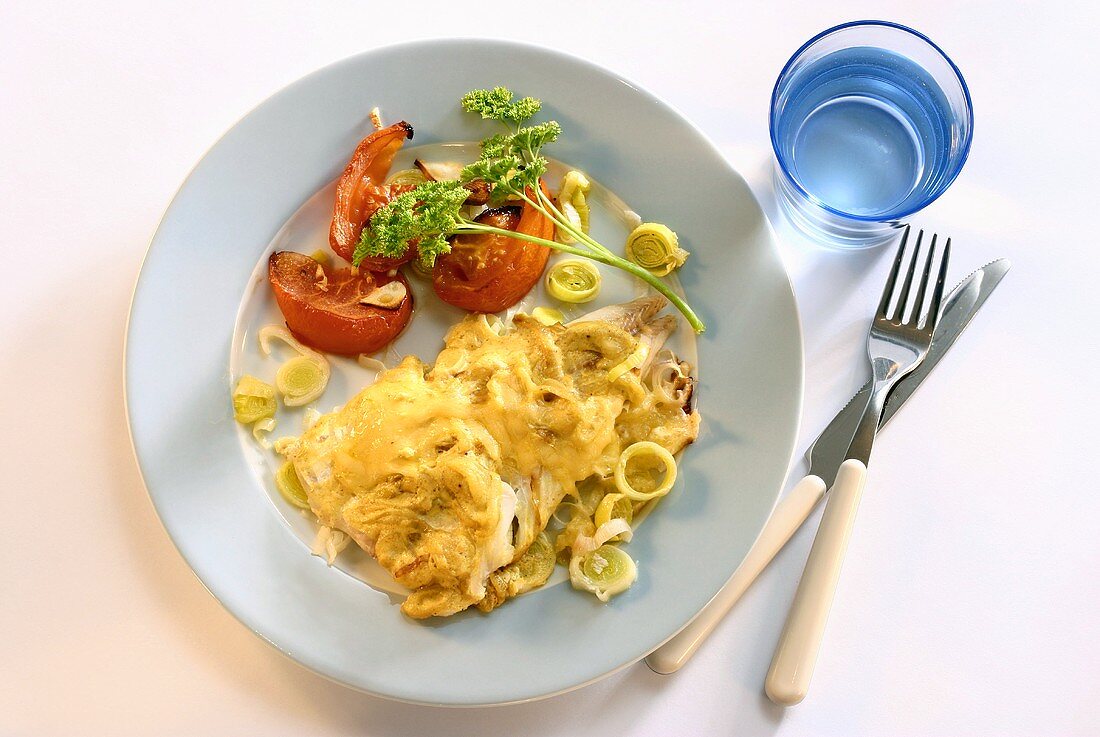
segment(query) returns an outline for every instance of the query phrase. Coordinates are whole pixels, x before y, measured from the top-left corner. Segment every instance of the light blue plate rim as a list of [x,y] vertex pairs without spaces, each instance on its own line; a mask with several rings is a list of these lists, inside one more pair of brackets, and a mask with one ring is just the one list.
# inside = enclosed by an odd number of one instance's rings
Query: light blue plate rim
[[[700,130],[665,102],[614,72],[562,52],[522,43],[485,39],[437,39],[387,46],[334,63],[291,84],[250,111],[212,146],[184,181],[153,236],[136,285],[127,327],[124,390],[132,444],[146,488],[166,531],[199,580],[240,622],[284,654],[330,679],[379,696],[417,703],[468,706],[523,702],[564,692],[609,675],[641,659],[688,624],[739,564],[774,506],[797,436],[804,384],[801,326],[791,285],[778,256],[771,227],[747,185]],[[683,480],[629,546],[643,573],[634,588],[604,606],[563,586],[515,600],[487,617],[472,613],[425,626],[403,619],[386,596],[304,554],[241,456],[230,408],[229,343],[235,316],[258,254],[297,205],[340,172],[372,106],[398,110],[410,87],[431,76],[433,97],[409,117],[421,131],[446,130],[445,139],[476,138],[451,114],[453,90],[502,83],[543,98],[568,131],[553,155],[568,161],[583,161],[591,174],[653,218],[672,223],[694,254],[681,276],[709,327],[699,341],[703,432],[682,463]],[[635,175],[654,168],[661,173],[658,190]],[[376,86],[368,95],[358,89],[363,79]],[[505,57],[508,67],[477,64]]]

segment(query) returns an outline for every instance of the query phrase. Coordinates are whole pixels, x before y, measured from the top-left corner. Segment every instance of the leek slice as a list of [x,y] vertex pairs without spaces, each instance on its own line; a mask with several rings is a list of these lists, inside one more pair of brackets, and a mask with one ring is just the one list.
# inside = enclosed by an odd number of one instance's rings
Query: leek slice
[[478,609],[484,612],[489,612],[509,599],[542,586],[552,575],[556,562],[554,549],[545,531],[542,531],[524,554],[515,561],[490,574],[486,583],[486,594],[477,604]]
[[399,186],[404,185],[417,186],[426,182],[429,180],[419,168],[411,168],[392,173],[385,181],[385,185],[395,185]]
[[269,449],[273,446],[266,436],[272,432],[276,426],[276,421],[274,417],[269,417],[257,421],[253,426],[252,433],[253,437],[260,446],[266,449]]
[[321,249],[317,249],[311,254],[311,258],[321,265],[325,267],[331,266],[332,260],[329,253]]
[[540,323],[545,326],[551,326],[555,324],[563,323],[565,318],[562,312],[553,308],[539,306],[532,309],[532,316]]
[[[629,446],[622,452],[615,469],[615,483],[618,490],[634,501],[646,502],[663,496],[669,492],[674,484],[677,476],[677,468],[675,460],[669,451],[656,443],[649,441],[640,441]],[[629,478],[628,466],[635,458],[645,464],[641,470],[647,470],[657,465],[664,466],[660,478],[651,490],[637,489]],[[634,484],[639,483],[635,473]]]
[[357,361],[360,366],[366,369],[381,373],[387,369],[386,365],[381,360],[374,358],[368,354],[359,354]]
[[314,357],[322,361],[326,360],[321,353],[305,346],[294,337],[287,328],[279,325],[269,325],[260,329],[258,333],[258,340],[261,350],[266,357],[271,355],[273,340],[280,340],[301,355]]
[[642,365],[648,355],[648,350],[645,342],[639,341],[635,349],[628,357],[608,371],[608,382],[613,383],[620,379],[623,375]]
[[[565,201],[559,202],[559,210],[564,217],[575,230],[583,231],[584,229],[581,217],[575,206],[571,202]],[[559,226],[556,229],[556,237],[559,243],[570,244],[576,243],[577,239],[567,230]]]
[[678,239],[675,233],[665,225],[657,223],[642,223],[636,227],[628,237],[625,250],[627,258],[657,276],[665,276],[684,264],[689,255],[687,251],[679,247]]
[[583,303],[593,300],[599,293],[603,276],[591,260],[567,259],[558,262],[552,266],[547,275],[546,284],[548,293],[554,298],[567,303]]
[[[591,187],[591,182],[579,171],[571,170],[563,178],[558,197],[558,207],[562,214],[574,229],[588,234],[590,221],[590,208],[586,199]],[[572,244],[577,240],[571,233],[559,227],[557,231],[557,240],[564,244]]]
[[247,374],[240,378],[232,395],[235,420],[242,424],[249,424],[269,418],[274,416],[276,409],[275,388],[259,379]]
[[330,369],[328,361],[321,353],[303,345],[284,327],[276,325],[267,325],[259,331],[258,338],[261,350],[265,356],[270,356],[272,348],[271,344],[273,340],[280,340],[299,353],[299,356],[291,359],[281,366],[276,375],[276,387],[283,396],[285,404],[289,407],[301,406],[314,400],[324,392],[330,377]]
[[662,349],[655,357],[648,374],[648,381],[652,389],[653,395],[657,402],[683,407],[689,399],[693,390],[694,380],[691,375],[692,368],[690,364],[680,360],[669,349]]
[[287,361],[278,369],[275,379],[276,387],[284,399],[284,403],[289,407],[295,407],[305,405],[319,397],[325,390],[329,377],[327,362],[322,363],[309,356],[297,356]]
[[591,592],[602,602],[607,602],[611,597],[628,589],[637,579],[637,568],[633,559],[619,548],[609,545],[602,546],[582,556],[576,556],[571,559],[569,567],[570,581],[574,588]]
[[[631,499],[622,493],[610,493],[603,498],[595,511],[594,522],[598,528],[613,520],[618,519],[624,520],[628,525],[633,522],[634,505]],[[607,542],[617,542],[622,540],[622,535],[618,534],[610,538]]]
[[625,542],[630,542],[633,533],[629,524],[623,519],[617,518],[600,525],[591,536],[583,535],[578,535],[571,546],[572,557],[582,557],[604,544],[617,537]]
[[275,475],[275,483],[278,491],[288,502],[297,507],[304,509],[310,508],[307,496],[292,462],[286,461],[278,470]]

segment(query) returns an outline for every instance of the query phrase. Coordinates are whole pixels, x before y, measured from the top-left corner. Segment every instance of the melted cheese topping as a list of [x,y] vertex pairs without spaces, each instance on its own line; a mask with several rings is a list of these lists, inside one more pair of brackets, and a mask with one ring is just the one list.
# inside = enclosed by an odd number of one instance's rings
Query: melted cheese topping
[[[413,592],[402,609],[414,618],[455,613],[482,599],[488,574],[520,557],[535,540],[564,496],[589,475],[610,476],[624,438],[637,433],[616,425],[639,382],[607,382],[607,371],[637,348],[637,339],[621,328],[602,322],[547,326],[520,315],[513,332],[500,336],[482,316],[470,317],[452,329],[433,369],[410,356],[349,401],[345,407],[322,418],[286,450],[306,488],[311,508],[323,524],[346,532]],[[697,419],[679,410],[673,423],[644,411],[634,419],[644,431],[668,424],[681,436],[676,449],[695,438]]]

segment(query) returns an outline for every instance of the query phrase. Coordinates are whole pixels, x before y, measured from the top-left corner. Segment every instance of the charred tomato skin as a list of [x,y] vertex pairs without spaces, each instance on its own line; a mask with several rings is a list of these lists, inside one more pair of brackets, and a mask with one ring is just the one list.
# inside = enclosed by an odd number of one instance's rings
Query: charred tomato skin
[[[498,312],[516,304],[535,286],[541,277],[549,257],[549,247],[495,234],[467,234],[453,237],[451,252],[438,257],[433,272],[433,289],[443,301],[468,310],[482,312]],[[513,207],[494,208],[481,213],[475,221],[549,240],[554,238],[554,224],[541,213],[526,203],[521,208]]]
[[[355,355],[379,350],[398,336],[410,320],[413,309],[413,301],[407,281],[399,272],[392,275],[360,271],[350,268],[330,269],[308,256],[293,252],[274,252],[269,259],[268,278],[277,302],[289,329],[302,342],[321,351],[343,355]],[[406,294],[402,302],[393,310],[359,303],[376,288],[393,281],[399,281],[405,286]]]

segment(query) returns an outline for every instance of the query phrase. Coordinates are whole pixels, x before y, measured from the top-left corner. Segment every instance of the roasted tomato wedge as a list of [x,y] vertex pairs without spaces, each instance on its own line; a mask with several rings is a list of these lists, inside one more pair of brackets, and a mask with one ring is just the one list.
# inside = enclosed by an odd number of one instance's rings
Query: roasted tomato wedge
[[[368,196],[368,203],[364,209],[365,213],[364,228],[371,217],[379,208],[389,203],[392,198],[400,194],[414,189],[415,185],[383,185],[379,187],[374,187]],[[401,257],[366,256],[360,262],[359,267],[363,270],[375,272],[388,272],[415,258],[417,254],[414,243]],[[352,257],[348,255],[347,260],[351,261]],[[355,242],[358,244],[358,235]],[[352,256],[355,250],[353,245]]]
[[[348,261],[352,260],[364,224],[377,209],[388,202],[392,194],[391,189],[383,184],[389,172],[394,157],[405,141],[413,136],[412,126],[403,121],[372,133],[360,142],[338,182],[333,216],[330,232],[330,244],[334,251]],[[403,261],[396,259],[397,263],[369,264],[367,269],[382,271],[393,268]]]
[[[452,241],[452,251],[438,258],[433,273],[433,288],[437,295],[446,302],[472,311],[497,312],[518,303],[540,279],[549,257],[549,247],[495,234],[457,235]],[[554,226],[543,214],[525,204],[522,208],[514,207],[495,208],[482,212],[475,220],[494,226],[550,240],[554,238]]]
[[[307,255],[291,252],[276,252],[270,257],[268,275],[275,297],[289,329],[304,343],[322,351],[346,355],[375,352],[396,338],[408,322],[412,313],[412,298],[405,277],[357,271],[351,268],[328,269]],[[360,303],[379,287],[397,281],[404,287],[404,296],[392,309]]]

